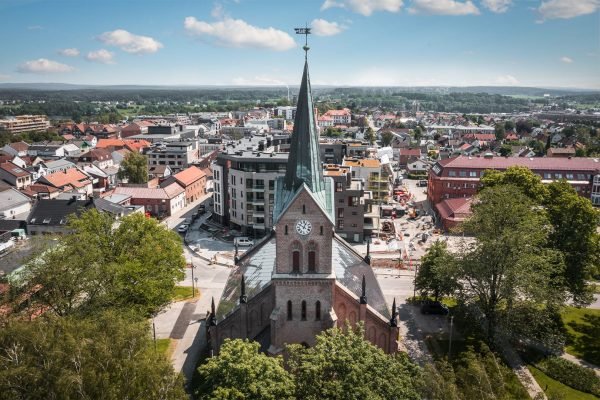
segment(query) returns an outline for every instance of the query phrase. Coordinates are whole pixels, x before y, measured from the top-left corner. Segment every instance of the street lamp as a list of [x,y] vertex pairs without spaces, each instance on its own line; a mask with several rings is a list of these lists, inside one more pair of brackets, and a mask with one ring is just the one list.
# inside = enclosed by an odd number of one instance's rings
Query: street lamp
[[194,278],[194,269],[196,268],[192,260],[191,265],[192,283],[192,298],[196,297],[195,296],[195,288],[194,284],[195,280],[197,283],[197,278]]

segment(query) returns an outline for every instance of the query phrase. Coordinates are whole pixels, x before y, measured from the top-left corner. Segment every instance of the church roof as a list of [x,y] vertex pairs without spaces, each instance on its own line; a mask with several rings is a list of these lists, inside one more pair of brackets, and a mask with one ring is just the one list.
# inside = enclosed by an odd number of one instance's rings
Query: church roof
[[[241,279],[243,274],[245,281],[245,290],[249,300],[271,284],[271,277],[275,269],[276,243],[275,236],[272,236],[252,249],[250,255],[242,259],[239,265],[231,271],[217,310],[217,318],[219,322],[238,306],[241,292]],[[362,293],[361,283],[364,275],[366,283],[366,295],[368,304],[385,317],[390,319],[390,313],[379,285],[371,267],[339,237],[335,236],[333,240],[332,253],[332,266],[337,281],[359,298]]]
[[319,192],[324,189],[323,175],[320,160],[320,156],[318,138],[318,133],[314,113],[314,109],[307,60],[305,63],[297,104],[287,169],[285,176],[285,188],[291,192],[296,192],[299,187],[304,183],[314,192]]

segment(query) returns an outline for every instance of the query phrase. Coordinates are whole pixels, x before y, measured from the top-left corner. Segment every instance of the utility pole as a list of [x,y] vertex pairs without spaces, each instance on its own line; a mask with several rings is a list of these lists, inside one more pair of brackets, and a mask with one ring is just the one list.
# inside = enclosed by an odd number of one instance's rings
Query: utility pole
[[193,261],[191,261],[191,265],[192,283],[192,298],[196,297],[195,296],[195,290],[194,281],[195,283],[194,273],[195,265],[194,267]]

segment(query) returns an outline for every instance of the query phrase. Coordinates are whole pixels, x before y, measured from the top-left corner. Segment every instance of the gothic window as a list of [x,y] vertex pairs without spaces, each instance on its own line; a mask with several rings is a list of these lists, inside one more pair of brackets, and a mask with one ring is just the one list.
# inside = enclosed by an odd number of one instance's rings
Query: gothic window
[[321,305],[320,301],[317,301],[315,305],[315,320],[321,320]]
[[288,300],[287,305],[287,318],[288,320],[292,320],[293,319],[292,310],[292,304],[291,300]]
[[323,231],[324,231],[322,224],[320,227],[320,235],[323,235]]
[[301,206],[303,207],[303,214],[306,214],[306,206],[305,205]]
[[292,253],[292,272],[295,273],[300,273],[301,257],[302,246],[301,245],[298,241],[294,241],[296,242],[293,242],[291,247]]
[[287,235],[288,235],[288,227],[289,226],[285,225],[284,230],[284,234]]
[[302,320],[306,320],[306,301],[303,300],[301,304],[301,318]]
[[308,271],[311,272],[315,272],[316,270],[316,245],[313,241],[308,244]]

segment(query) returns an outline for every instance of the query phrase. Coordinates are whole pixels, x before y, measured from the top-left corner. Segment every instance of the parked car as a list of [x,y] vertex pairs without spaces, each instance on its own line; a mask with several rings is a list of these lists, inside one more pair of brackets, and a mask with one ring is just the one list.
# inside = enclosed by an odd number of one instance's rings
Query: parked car
[[183,225],[180,225],[177,229],[178,232],[183,233],[187,232],[187,231],[189,227],[189,225],[185,224],[181,224]]
[[198,213],[200,214],[204,214],[206,211],[206,206],[204,204],[200,204],[202,205],[199,205],[198,209]]
[[428,185],[428,184],[427,180],[419,180],[417,185],[420,187],[427,187]]
[[449,311],[448,307],[442,303],[438,301],[424,301],[421,306],[421,313],[426,314],[448,315]]
[[185,217],[184,224],[185,225],[190,225],[192,222],[192,218],[190,217],[186,218]]
[[253,246],[255,242],[247,237],[239,237],[234,239],[234,244],[236,244],[239,246]]

